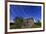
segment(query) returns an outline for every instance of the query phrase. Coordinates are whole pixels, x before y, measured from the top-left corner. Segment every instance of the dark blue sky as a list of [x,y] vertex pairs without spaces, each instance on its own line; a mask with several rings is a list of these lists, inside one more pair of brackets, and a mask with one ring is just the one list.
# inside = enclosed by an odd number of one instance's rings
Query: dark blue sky
[[22,16],[24,18],[28,17],[32,17],[36,20],[40,20],[41,18],[41,6],[30,6],[18,5],[10,5],[10,20],[12,20],[17,16]]

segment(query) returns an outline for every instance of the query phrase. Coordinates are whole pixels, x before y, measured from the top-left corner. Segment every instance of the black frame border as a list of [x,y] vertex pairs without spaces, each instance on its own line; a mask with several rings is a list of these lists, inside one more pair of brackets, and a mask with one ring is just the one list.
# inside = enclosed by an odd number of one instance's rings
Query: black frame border
[[[33,2],[21,1],[11,1],[5,0],[5,34],[10,33],[20,33],[31,32],[41,32],[45,31],[45,3],[43,2]],[[43,30],[39,30],[31,31],[26,31],[14,32],[7,32],[7,3],[10,2],[15,2],[19,3],[17,2],[22,3],[28,3],[39,4],[43,4]]]

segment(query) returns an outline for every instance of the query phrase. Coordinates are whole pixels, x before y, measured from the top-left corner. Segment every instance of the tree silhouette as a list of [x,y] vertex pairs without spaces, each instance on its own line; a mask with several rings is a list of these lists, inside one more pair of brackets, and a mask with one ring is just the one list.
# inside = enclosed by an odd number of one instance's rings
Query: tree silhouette
[[15,23],[16,28],[21,28],[22,22],[23,22],[23,18],[21,17],[17,17],[19,16],[15,17],[14,22],[15,20],[14,24]]
[[37,20],[37,23],[41,23],[40,20]]

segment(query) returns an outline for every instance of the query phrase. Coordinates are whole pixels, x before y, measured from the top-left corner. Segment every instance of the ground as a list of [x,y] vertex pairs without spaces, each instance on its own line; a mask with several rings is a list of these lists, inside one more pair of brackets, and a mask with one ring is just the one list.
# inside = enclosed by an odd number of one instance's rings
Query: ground
[[[41,23],[34,23],[34,25],[31,25],[33,26],[29,28],[40,28],[41,27]],[[17,29],[15,25],[13,23],[11,26],[10,24],[10,29]],[[22,28],[17,28],[20,29]],[[18,27],[18,26],[17,25],[17,27]]]

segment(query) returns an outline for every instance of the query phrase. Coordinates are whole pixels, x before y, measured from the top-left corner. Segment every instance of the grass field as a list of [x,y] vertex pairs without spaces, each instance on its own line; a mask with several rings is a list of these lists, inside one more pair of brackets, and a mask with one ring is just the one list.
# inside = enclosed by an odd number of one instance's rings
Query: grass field
[[34,25],[30,28],[40,28],[41,27],[41,23],[34,23]]
[[[34,25],[30,28],[40,28],[41,27],[41,23],[34,23]],[[22,29],[20,28],[16,28],[15,24],[14,23],[10,23],[10,29]],[[18,25],[17,27],[19,27]]]

